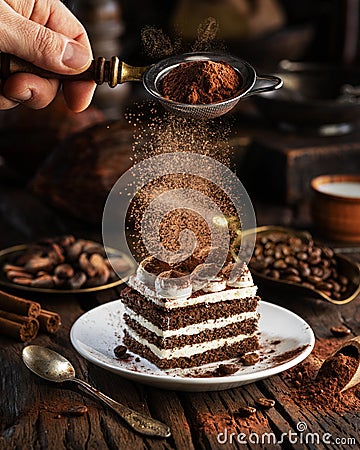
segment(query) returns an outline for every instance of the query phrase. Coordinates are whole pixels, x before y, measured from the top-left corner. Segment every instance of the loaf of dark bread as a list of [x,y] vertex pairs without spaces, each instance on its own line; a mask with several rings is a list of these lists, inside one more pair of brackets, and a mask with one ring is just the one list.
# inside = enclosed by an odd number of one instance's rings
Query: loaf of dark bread
[[22,105],[8,111],[0,111],[0,156],[4,158],[7,166],[19,174],[25,181],[29,180],[58,143],[65,138],[82,130],[105,120],[104,114],[96,106],[91,106],[81,113],[74,113],[65,104],[63,97],[59,95],[48,107],[35,111]]
[[114,121],[101,123],[72,136],[60,143],[36,174],[30,184],[32,191],[50,204],[76,217],[91,223],[97,224],[101,222],[104,205],[109,192],[119,177],[131,166],[132,136],[132,130],[129,125],[121,121]]

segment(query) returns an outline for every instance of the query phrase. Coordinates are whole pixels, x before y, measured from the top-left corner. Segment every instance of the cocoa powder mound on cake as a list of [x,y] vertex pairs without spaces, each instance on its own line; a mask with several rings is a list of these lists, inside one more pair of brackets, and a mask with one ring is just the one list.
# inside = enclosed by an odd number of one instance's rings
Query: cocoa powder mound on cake
[[[356,386],[344,392],[340,392],[342,388],[346,385],[356,371],[359,355],[354,352],[345,350],[330,358],[322,365],[325,358],[334,352],[334,342],[330,339],[322,339],[317,341],[313,352],[305,361],[284,373],[284,377],[290,381],[291,387],[291,396],[299,405],[311,408],[329,409],[339,412],[357,410],[360,406],[360,388]],[[339,346],[338,340],[335,346]]]
[[202,61],[192,61],[181,64],[169,72],[162,80],[160,86],[160,91],[164,98],[178,102],[188,104],[209,104],[225,100],[235,96],[240,89],[242,84],[240,77],[236,71],[226,62]]

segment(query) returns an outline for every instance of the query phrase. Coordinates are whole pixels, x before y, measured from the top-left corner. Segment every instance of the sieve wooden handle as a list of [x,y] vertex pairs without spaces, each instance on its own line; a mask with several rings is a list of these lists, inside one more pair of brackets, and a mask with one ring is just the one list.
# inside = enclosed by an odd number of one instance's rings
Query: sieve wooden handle
[[104,57],[100,57],[93,61],[88,69],[80,74],[72,75],[64,75],[45,70],[13,55],[5,53],[0,53],[0,80],[5,80],[11,75],[17,73],[30,73],[45,78],[50,78],[62,80],[81,81],[94,81],[98,86],[106,82],[112,88],[122,83],[129,81],[137,81],[141,80],[143,75],[146,71],[148,67],[137,67],[131,66],[122,61],[120,61],[118,57],[114,56],[108,61]]

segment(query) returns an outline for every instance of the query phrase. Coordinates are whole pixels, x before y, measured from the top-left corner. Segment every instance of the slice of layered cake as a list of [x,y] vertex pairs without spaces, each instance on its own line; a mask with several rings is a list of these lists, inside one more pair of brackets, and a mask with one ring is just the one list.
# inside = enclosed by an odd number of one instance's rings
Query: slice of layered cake
[[249,270],[245,264],[226,263],[220,272],[215,275],[205,275],[213,273],[211,266],[193,258],[172,267],[152,257],[148,257],[140,264],[136,273],[129,281],[129,286],[122,293],[122,300],[125,308],[124,319],[125,324],[124,335],[124,343],[129,350],[145,358],[162,369],[185,368],[227,360],[257,350],[259,346],[257,334],[259,315],[256,310],[260,298],[256,296],[257,288],[254,284]]

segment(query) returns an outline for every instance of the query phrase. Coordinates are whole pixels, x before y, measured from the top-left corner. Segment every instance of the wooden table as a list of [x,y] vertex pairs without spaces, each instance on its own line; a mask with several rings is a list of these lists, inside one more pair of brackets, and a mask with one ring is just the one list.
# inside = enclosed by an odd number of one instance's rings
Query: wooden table
[[[59,332],[52,337],[41,335],[34,342],[60,352],[72,362],[79,376],[110,396],[134,409],[141,411],[168,424],[172,431],[172,437],[166,440],[146,438],[134,433],[112,412],[71,386],[47,383],[33,375],[23,364],[20,356],[24,345],[0,336],[0,378],[1,382],[0,411],[0,449],[173,449],[262,448],[257,444],[241,444],[236,440],[222,444],[218,439],[219,433],[223,433],[232,413],[243,404],[250,404],[260,396],[276,399],[276,407],[256,414],[252,419],[236,419],[236,433],[244,433],[248,440],[251,432],[259,434],[274,432],[278,439],[284,433],[295,432],[298,422],[304,422],[309,433],[331,433],[334,438],[342,438],[348,442],[337,445],[322,444],[311,447],[299,444],[292,444],[285,438],[285,444],[267,445],[263,448],[315,448],[348,449],[359,447],[360,410],[339,415],[332,411],[323,412],[315,405],[307,410],[288,397],[289,387],[281,376],[275,376],[253,384],[221,392],[195,393],[167,391],[150,387],[129,381],[95,366],[79,356],[70,343],[69,334],[72,324],[84,312],[100,304],[119,298],[120,288],[88,295],[25,296],[40,301],[44,308],[54,310],[61,314],[63,324]],[[51,233],[55,235],[67,232],[99,239],[98,231],[67,218],[45,206],[20,187],[2,184],[0,188],[0,248],[32,240]],[[269,299],[287,307],[307,320],[314,330],[317,338],[330,338],[329,327],[343,323],[351,329],[353,335],[360,334],[360,307],[359,298],[344,306],[335,306],[319,300],[296,300],[288,296],[284,298],[275,295]],[[308,217],[301,208],[293,209],[277,206],[255,204],[259,224],[280,224],[296,226],[306,225]],[[68,417],[60,414],[70,405],[87,405],[88,412],[82,417]],[[356,446],[347,438],[357,440]]]

